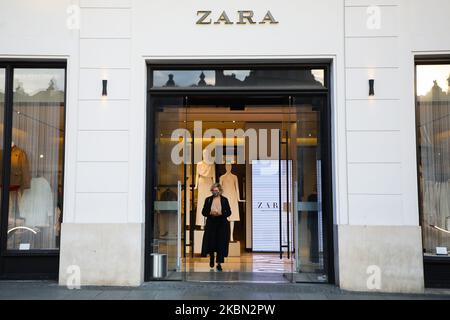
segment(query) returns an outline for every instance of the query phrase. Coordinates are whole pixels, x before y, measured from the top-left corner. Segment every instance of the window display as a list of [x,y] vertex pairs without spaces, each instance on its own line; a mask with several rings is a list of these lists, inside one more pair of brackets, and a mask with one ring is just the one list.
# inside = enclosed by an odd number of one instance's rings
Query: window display
[[15,68],[13,80],[12,140],[10,154],[9,201],[7,248],[11,250],[50,250],[59,248],[59,233],[61,220],[62,204],[63,154],[64,132],[65,69],[37,69]]
[[421,219],[423,233],[424,251],[425,255],[448,255],[444,253],[450,248],[450,64],[426,64],[417,66],[417,121],[418,141],[419,173],[421,200]]

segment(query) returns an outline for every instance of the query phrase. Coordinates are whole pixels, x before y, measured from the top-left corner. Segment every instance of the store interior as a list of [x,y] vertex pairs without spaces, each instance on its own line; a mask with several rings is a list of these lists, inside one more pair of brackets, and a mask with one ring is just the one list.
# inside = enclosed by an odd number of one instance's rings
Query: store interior
[[[323,276],[323,252],[322,213],[320,209],[321,179],[320,111],[324,99],[306,99],[293,105],[287,97],[241,98],[190,97],[188,106],[185,99],[162,97],[152,100],[155,105],[154,150],[153,154],[156,164],[152,173],[154,186],[153,252],[164,253],[168,256],[169,269],[175,278],[181,274],[188,280],[209,281],[214,279],[232,281],[254,280],[274,282],[287,280],[287,276],[300,272],[316,280]],[[229,199],[232,215],[228,218],[230,229],[229,252],[220,275],[209,267],[209,257],[200,256],[205,220],[201,213],[205,199],[210,193],[210,186],[217,181],[223,186],[223,195]],[[257,141],[248,137],[228,136],[229,130],[257,133]],[[173,163],[174,148],[181,145],[182,140],[185,148],[176,154],[183,156],[183,163]],[[174,139],[173,132],[181,129],[191,134],[184,139]],[[208,151],[215,159],[214,164],[206,161]],[[267,166],[275,170],[266,175]]]

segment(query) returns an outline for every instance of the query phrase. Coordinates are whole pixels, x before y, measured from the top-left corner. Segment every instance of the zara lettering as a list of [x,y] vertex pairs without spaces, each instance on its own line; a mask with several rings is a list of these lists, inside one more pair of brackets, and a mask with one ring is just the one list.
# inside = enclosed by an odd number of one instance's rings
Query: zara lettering
[[213,12],[208,10],[198,10],[197,13],[198,19],[196,23],[200,25],[219,24],[224,24],[228,25],[235,24],[241,25],[250,24],[277,24],[279,23],[274,17],[270,11],[267,11],[265,15],[260,19],[262,20],[257,20],[253,11],[251,10],[240,10],[236,12],[236,16],[237,20],[235,21],[231,19],[229,14],[225,10],[215,19]]
[[278,203],[276,202],[271,203],[267,202],[258,202],[257,204],[257,208],[260,209],[278,209]]

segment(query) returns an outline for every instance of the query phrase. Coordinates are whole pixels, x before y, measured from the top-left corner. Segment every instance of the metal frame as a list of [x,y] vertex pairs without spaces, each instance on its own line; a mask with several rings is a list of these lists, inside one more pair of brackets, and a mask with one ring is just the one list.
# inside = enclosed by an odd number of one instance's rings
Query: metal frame
[[[153,211],[153,174],[156,169],[153,159],[155,154],[153,142],[155,137],[154,132],[155,111],[150,103],[153,97],[167,96],[172,97],[201,96],[207,95],[214,96],[241,97],[253,95],[260,96],[303,96],[318,95],[325,96],[327,101],[327,107],[322,111],[321,132],[323,139],[323,144],[321,149],[323,172],[322,179],[323,193],[329,196],[322,198],[324,217],[323,232],[325,237],[324,246],[325,257],[324,261],[329,283],[335,283],[334,266],[334,243],[333,230],[334,220],[332,200],[332,178],[331,117],[330,76],[331,60],[312,60],[308,61],[288,60],[279,61],[269,60],[195,60],[189,62],[177,60],[153,60],[147,62],[147,108],[146,181],[146,196],[145,203],[146,211],[145,234],[144,281],[151,281],[150,262],[151,247],[150,242],[153,237],[154,220]],[[152,70],[160,70],[164,68],[174,70],[198,70],[199,66],[203,69],[212,68],[231,68],[236,69],[265,68],[279,68],[312,67],[323,68],[325,72],[325,88],[317,89],[307,88],[303,90],[276,88],[247,88],[243,87],[235,88],[230,87],[224,88],[152,88]]]
[[[59,249],[47,250],[30,250],[24,251],[7,249],[7,233],[9,209],[9,188],[2,188],[1,192],[0,235],[0,279],[57,279],[59,270]],[[0,59],[0,68],[6,68],[5,81],[5,88],[4,119],[3,145],[6,146],[10,145],[12,140],[13,118],[13,85],[14,69],[21,69],[25,68],[36,69],[64,69],[64,119],[63,130],[66,131],[66,125],[67,77],[67,61],[64,59],[48,60],[34,59],[20,59],[12,60]],[[4,148],[3,157],[3,166],[0,170],[4,173],[1,181],[2,185],[9,185],[10,173],[10,160],[11,152],[10,148]],[[65,144],[66,140],[65,138],[63,143],[62,176],[62,194],[64,195],[65,161]],[[61,216],[62,218],[63,212],[61,207]],[[61,202],[63,205],[64,197]]]

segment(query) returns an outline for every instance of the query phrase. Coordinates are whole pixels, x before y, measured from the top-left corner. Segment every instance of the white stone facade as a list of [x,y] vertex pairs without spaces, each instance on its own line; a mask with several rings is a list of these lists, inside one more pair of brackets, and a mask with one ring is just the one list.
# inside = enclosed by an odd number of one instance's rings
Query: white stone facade
[[[335,247],[337,285],[348,290],[367,290],[368,266],[379,266],[382,273],[382,292],[422,292],[424,287],[421,230],[419,222],[416,151],[414,72],[414,58],[421,55],[450,53],[450,2],[446,0],[281,0],[219,1],[139,0],[14,0],[0,0],[0,58],[67,59],[67,97],[64,213],[60,265],[60,283],[65,285],[68,265],[81,266],[83,285],[138,285],[143,282],[144,262],[146,120],[146,63],[151,60],[230,59],[294,59],[298,60],[327,59],[332,60],[332,134]],[[224,9],[233,20],[236,10],[250,9],[262,16],[269,9],[279,22],[275,25],[196,25],[197,10],[211,10],[216,18]],[[368,81],[376,78],[376,96],[368,97]],[[108,97],[104,99],[100,96],[102,79],[108,79]],[[368,8],[373,5],[379,10],[379,21],[370,21],[376,13]]]

